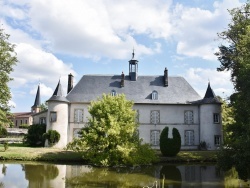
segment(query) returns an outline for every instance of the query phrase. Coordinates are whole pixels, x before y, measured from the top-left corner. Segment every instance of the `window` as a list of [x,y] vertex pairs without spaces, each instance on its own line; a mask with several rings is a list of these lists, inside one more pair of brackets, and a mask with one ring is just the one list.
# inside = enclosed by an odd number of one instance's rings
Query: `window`
[[25,124],[27,124],[27,120],[25,120]]
[[150,135],[151,145],[154,146],[158,146],[159,145],[160,135],[160,130],[151,130]]
[[39,119],[39,123],[42,124],[46,124],[46,117],[42,117]]
[[83,122],[84,112],[84,110],[82,109],[75,109],[74,114],[74,122],[81,123],[79,122]]
[[214,143],[216,146],[220,146],[221,142],[221,136],[219,135],[215,135],[214,138]]
[[111,96],[116,96],[116,91],[114,90],[111,91]]
[[185,133],[185,145],[191,146],[189,145],[194,145],[194,131],[192,130],[186,130]]
[[184,120],[185,124],[193,124],[194,120],[193,122],[193,111],[185,111],[184,116]]
[[22,125],[22,120],[20,120],[20,125]]
[[152,100],[158,100],[158,92],[154,90],[152,93]]
[[50,112],[50,122],[56,122],[57,120],[57,113],[55,112]]
[[81,129],[74,129],[73,133],[73,137],[76,138],[80,138],[81,137],[79,133]]
[[214,113],[213,115],[213,119],[214,123],[220,123],[220,117],[219,113]]
[[160,121],[160,111],[156,110],[152,110],[154,111],[151,111],[151,118],[150,116],[151,120],[151,123],[155,125],[159,123]]

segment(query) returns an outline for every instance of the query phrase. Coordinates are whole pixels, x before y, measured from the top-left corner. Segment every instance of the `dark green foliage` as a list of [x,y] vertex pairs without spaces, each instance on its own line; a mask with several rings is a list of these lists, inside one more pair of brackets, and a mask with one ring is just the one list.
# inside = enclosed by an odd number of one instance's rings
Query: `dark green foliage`
[[6,137],[7,135],[7,129],[5,127],[1,126],[0,127],[0,139],[2,137]]
[[36,125],[32,125],[29,127],[27,135],[25,135],[24,139],[24,143],[30,146],[36,147],[40,146],[44,146],[45,140],[43,136],[43,135],[46,131],[46,125],[42,124],[34,124]]
[[48,132],[43,134],[43,137],[46,139],[48,139],[49,144],[52,145],[56,144],[60,139],[60,134],[55,130],[49,130]]
[[160,136],[160,149],[163,156],[175,156],[179,153],[181,146],[181,137],[178,130],[175,128],[173,128],[172,132],[173,138],[168,138],[168,134],[169,128],[167,127],[165,127],[162,132]]
[[229,11],[232,17],[231,22],[228,26],[227,30],[219,33],[219,37],[224,40],[227,46],[220,46],[219,51],[215,54],[220,62],[221,64],[219,71],[229,70],[231,74],[231,80],[233,83],[235,91],[230,97],[230,105],[232,109],[234,121],[229,121],[225,129],[226,133],[225,147],[221,151],[219,163],[220,166],[226,166],[224,165],[233,166],[237,169],[239,174],[244,179],[250,175],[244,175],[244,173],[249,173],[249,169],[246,168],[250,166],[250,118],[250,70],[250,22],[250,5],[249,1],[239,8],[235,8]]

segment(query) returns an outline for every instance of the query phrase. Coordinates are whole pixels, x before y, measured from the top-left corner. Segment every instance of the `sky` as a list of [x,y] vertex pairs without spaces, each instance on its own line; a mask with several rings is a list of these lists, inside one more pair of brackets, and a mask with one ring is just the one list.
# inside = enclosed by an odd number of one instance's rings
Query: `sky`
[[234,91],[230,78],[230,72],[220,72],[216,70],[220,63],[214,54],[218,50],[218,46],[226,43],[218,38],[217,34],[227,29],[231,19],[228,10],[242,5],[246,0],[143,0],[52,0],[0,0],[0,27],[10,35],[9,41],[16,45],[15,50],[19,61],[10,76],[15,79],[9,83],[12,95],[10,103],[12,112],[29,112],[34,102],[38,84],[41,88],[41,102],[48,100],[52,95],[60,78],[66,96],[67,88],[67,78],[70,73],[74,75],[74,86],[84,74],[99,74],[120,75],[123,71],[126,75],[130,72],[128,62],[132,57],[133,48],[135,53],[135,57],[139,62],[138,75],[163,75],[166,66],[170,76],[183,76],[198,93],[203,98],[209,81],[216,95],[226,98]]

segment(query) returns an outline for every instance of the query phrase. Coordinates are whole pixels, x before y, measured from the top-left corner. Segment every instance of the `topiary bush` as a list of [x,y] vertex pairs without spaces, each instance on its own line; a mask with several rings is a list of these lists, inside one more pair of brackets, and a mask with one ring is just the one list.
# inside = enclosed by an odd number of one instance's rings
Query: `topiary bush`
[[46,125],[42,124],[36,124],[29,126],[27,135],[25,135],[24,139],[24,143],[25,143],[30,146],[35,147],[44,146],[45,140],[43,136],[43,135],[46,131]]
[[172,132],[173,138],[168,138],[168,134],[169,128],[167,127],[165,127],[162,132],[160,136],[160,149],[163,156],[175,156],[179,153],[181,146],[181,137],[178,130],[175,128],[173,128]]
[[57,143],[60,139],[60,134],[55,130],[50,130],[46,133],[44,133],[43,137],[46,139],[48,139],[49,145],[53,145]]

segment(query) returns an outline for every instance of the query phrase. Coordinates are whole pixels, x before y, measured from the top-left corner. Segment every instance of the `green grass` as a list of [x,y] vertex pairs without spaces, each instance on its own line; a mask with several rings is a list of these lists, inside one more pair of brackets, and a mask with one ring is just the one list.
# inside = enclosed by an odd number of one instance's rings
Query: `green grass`
[[[20,143],[21,144],[15,143],[17,144],[9,144],[8,150],[4,151],[4,147],[3,144],[0,144],[0,160],[10,160],[33,161],[41,161],[62,162],[85,162],[82,157],[81,154],[71,151],[67,151],[62,149],[50,148],[41,148],[43,147],[36,148],[28,147]],[[218,151],[180,151],[176,157],[163,157],[160,151],[156,149],[156,153],[159,158],[159,162],[169,162],[173,163],[174,162],[178,163],[195,162],[216,162],[217,158],[216,156],[217,152]]]
[[216,162],[217,160],[217,152],[219,151],[181,151],[176,155],[178,156],[172,157],[164,157],[162,156],[160,151],[157,151],[157,154],[162,162]]
[[0,160],[12,160],[33,161],[42,161],[63,162],[83,162],[83,158],[82,158],[81,154],[72,151],[68,151],[60,149],[50,148],[38,148],[26,147],[21,144],[9,144],[9,146],[8,150],[4,151],[4,148],[2,144],[0,144]]

